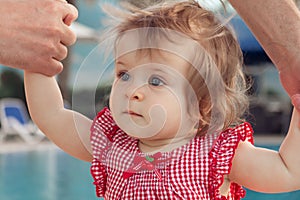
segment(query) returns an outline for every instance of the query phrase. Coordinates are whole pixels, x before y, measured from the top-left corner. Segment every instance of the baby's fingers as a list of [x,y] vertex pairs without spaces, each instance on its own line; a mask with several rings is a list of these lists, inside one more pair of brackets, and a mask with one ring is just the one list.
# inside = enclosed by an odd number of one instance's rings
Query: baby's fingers
[[[299,116],[300,114],[300,94],[296,94],[292,96],[291,99],[293,105],[298,113]],[[296,123],[298,123],[298,128],[300,128],[300,120]]]
[[292,96],[291,99],[293,105],[298,111],[299,113],[300,111],[300,94],[296,94]]

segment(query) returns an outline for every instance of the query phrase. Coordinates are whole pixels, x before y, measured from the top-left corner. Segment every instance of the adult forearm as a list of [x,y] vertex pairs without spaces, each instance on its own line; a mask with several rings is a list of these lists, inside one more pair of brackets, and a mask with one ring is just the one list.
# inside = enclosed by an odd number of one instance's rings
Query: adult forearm
[[250,28],[254,34],[277,68],[281,82],[290,97],[294,96],[293,101],[294,106],[300,110],[300,98],[293,95],[300,94],[300,16],[300,12],[293,1],[294,0],[229,0],[246,23]]
[[300,13],[293,0],[229,0],[230,2],[249,27],[263,47],[272,60],[276,65],[278,69],[281,69],[288,65],[295,64],[297,57],[299,58],[300,50]]

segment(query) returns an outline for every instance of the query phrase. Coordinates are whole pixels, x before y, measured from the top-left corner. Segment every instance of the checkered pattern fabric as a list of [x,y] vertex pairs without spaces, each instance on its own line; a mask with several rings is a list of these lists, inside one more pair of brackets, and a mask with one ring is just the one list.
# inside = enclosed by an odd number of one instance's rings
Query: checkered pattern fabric
[[130,137],[117,127],[113,119],[109,110],[105,107],[98,115],[95,119],[91,128],[91,141],[94,159],[91,166],[91,171],[96,189],[97,196],[102,197],[109,200],[114,199],[131,200],[136,199],[140,200],[145,199],[157,200],[174,199],[183,199],[192,200],[196,199],[207,200],[236,200],[242,198],[245,194],[244,188],[235,183],[231,183],[230,190],[227,197],[220,195],[219,188],[223,181],[224,175],[229,174],[232,160],[236,149],[239,142],[246,140],[253,143],[252,131],[251,127],[248,123],[244,123],[234,128],[225,131],[219,134],[211,134],[204,137],[196,137],[187,144],[171,152],[160,154],[152,157],[141,152],[138,147],[138,140]]

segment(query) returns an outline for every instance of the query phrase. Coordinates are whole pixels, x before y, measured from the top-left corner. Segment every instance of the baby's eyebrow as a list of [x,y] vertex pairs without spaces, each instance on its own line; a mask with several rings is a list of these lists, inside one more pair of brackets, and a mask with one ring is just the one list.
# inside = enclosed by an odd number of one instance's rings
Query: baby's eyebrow
[[116,64],[121,65],[122,65],[126,66],[127,65],[123,62],[119,60],[116,60]]
[[155,68],[154,71],[157,72],[162,73],[168,75],[169,75],[169,72],[167,70],[158,68]]

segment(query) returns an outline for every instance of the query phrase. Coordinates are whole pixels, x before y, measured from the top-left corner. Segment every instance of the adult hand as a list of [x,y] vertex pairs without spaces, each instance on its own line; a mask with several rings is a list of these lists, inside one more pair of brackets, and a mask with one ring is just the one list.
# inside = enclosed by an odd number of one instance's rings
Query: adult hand
[[71,45],[76,41],[76,37],[73,31],[69,27],[72,22],[79,16],[76,8],[64,0],[0,0],[0,11],[1,15],[0,22],[0,63],[7,66],[18,68],[41,73],[50,76],[54,75],[62,71],[63,67],[61,62],[67,55],[67,46]]

